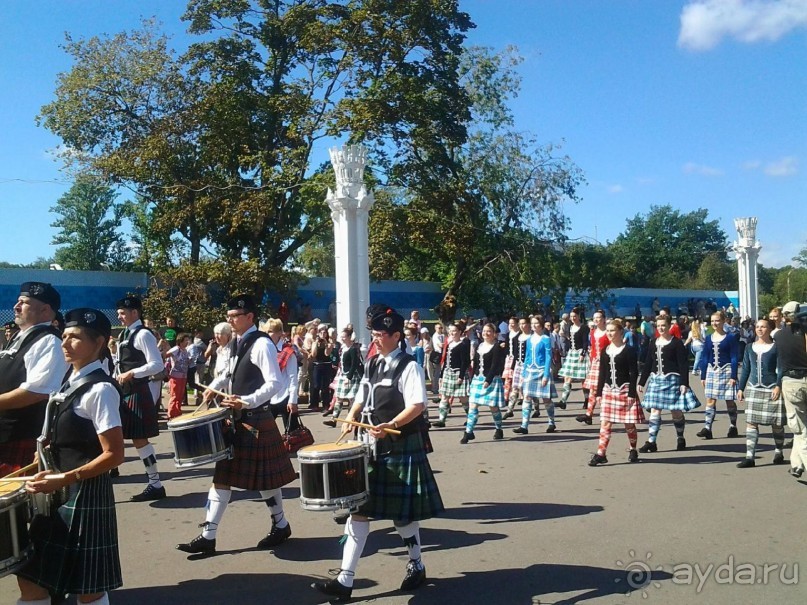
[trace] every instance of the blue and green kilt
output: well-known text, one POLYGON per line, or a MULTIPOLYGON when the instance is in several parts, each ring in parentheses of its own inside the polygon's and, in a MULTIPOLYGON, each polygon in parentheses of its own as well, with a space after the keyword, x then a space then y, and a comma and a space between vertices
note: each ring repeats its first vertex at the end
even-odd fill
POLYGON ((681 377, 677 374, 671 373, 662 376, 652 372, 647 382, 644 395, 641 402, 642 407, 647 410, 653 409, 688 412, 700 406, 699 402, 690 388, 684 395, 680 394, 681 377))
POLYGON ((559 372, 559 376, 576 380, 585 380, 588 370, 588 358, 585 352, 582 351, 570 350, 564 360, 562 367, 559 372))
POLYGON ((416 432, 392 442, 391 451, 387 454, 380 455, 368 464, 369 490, 369 500, 359 508, 358 514, 377 519, 385 519, 392 520, 401 525, 430 518, 437 515, 445 510, 433 473, 428 461, 421 432, 416 432))
POLYGON ((555 385, 551 375, 547 377, 547 385, 542 385, 543 373, 543 368, 524 368, 522 371, 522 381, 521 389, 524 397, 553 399, 557 397, 557 393, 555 385))
POLYGON ((624 384, 617 388, 613 388, 609 384, 605 384, 602 392, 601 399, 600 420, 608 422, 622 424, 642 424, 646 423, 644 412, 637 398, 628 396, 629 384, 624 384))
POLYGON ((745 414, 746 422, 749 423, 768 426, 773 425, 785 426, 787 422, 783 397, 780 395, 779 399, 775 400, 771 400, 771 395, 774 387, 754 386, 748 383, 743 393, 745 404, 745 414))
POLYGON ((344 374, 340 370, 336 378, 335 398, 342 399, 353 400, 358 392, 360 382, 362 377, 357 374, 353 380, 350 379, 344 374))
POLYGON ((242 409, 242 419, 234 423, 235 429, 233 439, 233 459, 223 460, 216 463, 213 482, 247 490, 270 490, 282 487, 296 479, 296 474, 290 460, 281 435, 271 412, 263 412, 256 416, 249 417, 242 409))
POLYGON ((582 386, 583 389, 587 389, 592 392, 596 390, 598 384, 600 363, 601 355, 590 361, 588 370, 582 386))
POLYGON ((132 391, 124 396, 120 407, 121 425, 124 439, 145 439, 158 436, 159 432, 157 411, 148 381, 130 383, 132 391))
POLYGON ((712 364, 709 364, 707 369, 704 392, 707 399, 730 401, 736 400, 737 394, 736 382, 734 386, 730 384, 731 376, 731 366, 728 364, 716 369, 712 364))
POLYGON ((445 397, 464 397, 468 396, 468 383, 464 376, 460 376, 460 371, 446 367, 443 372, 440 388, 440 394, 445 397))
POLYGON ((90 594, 108 591, 122 586, 114 495, 111 481, 108 472, 69 486, 69 500, 49 515, 35 515, 30 526, 30 536, 34 546, 34 556, 18 575, 54 593, 90 594))
POLYGON ((502 379, 498 377, 494 377, 492 382, 484 389, 485 375, 476 375, 471 382, 470 390, 469 403, 473 405, 495 407, 501 408, 505 405, 504 392, 504 387, 502 379))

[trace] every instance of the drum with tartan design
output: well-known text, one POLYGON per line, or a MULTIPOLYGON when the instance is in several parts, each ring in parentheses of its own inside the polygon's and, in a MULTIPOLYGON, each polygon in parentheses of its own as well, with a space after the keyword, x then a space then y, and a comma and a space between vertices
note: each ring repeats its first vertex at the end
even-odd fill
POLYGON ((608 384, 604 384, 601 399, 600 419, 603 421, 624 424, 642 424, 646 423, 644 412, 637 398, 628 396, 629 388, 629 384, 623 384, 618 389, 608 384))
POLYGON ((445 397, 464 397, 468 396, 468 383, 465 377, 461 376, 459 370, 454 370, 448 367, 444 369, 440 387, 440 394, 445 397))
POLYGON ((566 356, 559 374, 560 376, 574 380, 585 380, 588 372, 588 358, 585 352, 577 350, 570 350, 566 356))
POLYGON ((651 373, 646 385, 645 393, 641 401, 642 407, 646 410, 654 409, 687 412, 700 406, 699 402, 691 389, 687 389, 683 396, 680 392, 681 379, 679 375, 673 373, 662 375, 651 373))
POLYGON ((707 369, 704 389, 705 397, 711 399, 729 401, 736 400, 737 392, 736 381, 734 385, 730 384, 731 378, 731 365, 728 364, 716 369, 712 364, 709 364, 707 369))
POLYGON ((754 424, 767 426, 774 425, 782 426, 786 425, 786 414, 783 397, 780 395, 777 400, 772 400, 773 387, 755 386, 747 383, 746 388, 743 392, 745 405, 746 407, 745 412, 746 422, 754 424))
POLYGON ((470 390, 469 403, 480 406, 501 407, 505 406, 504 388, 502 379, 496 376, 486 389, 484 386, 485 378, 483 375, 476 375, 471 382, 470 390))
POLYGON ((557 398, 557 391, 551 375, 547 377, 548 379, 546 385, 542 385, 542 381, 544 377, 543 368, 525 368, 522 372, 523 381, 521 386, 523 397, 551 399, 557 398))

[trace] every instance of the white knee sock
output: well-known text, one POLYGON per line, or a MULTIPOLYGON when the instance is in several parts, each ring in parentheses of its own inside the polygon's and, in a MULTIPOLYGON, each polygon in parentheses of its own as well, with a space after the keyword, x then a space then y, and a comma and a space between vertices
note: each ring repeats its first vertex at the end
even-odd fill
POLYGON ((16 605, 51 605, 51 597, 46 597, 48 598, 37 600, 30 600, 24 601, 20 599, 16 601, 16 605))
POLYGON ((109 605, 109 599, 106 591, 100 598, 90 602, 83 602, 77 599, 77 605, 109 605))
POLYGON ((346 521, 345 532, 346 540, 344 544, 341 570, 336 579, 344 586, 349 587, 353 587, 354 574, 359 560, 364 549, 369 532, 370 525, 369 521, 356 521, 351 517, 346 521))
POLYGON ((275 525, 279 528, 284 528, 289 524, 284 515, 282 495, 281 489, 278 488, 274 490, 262 490, 259 492, 261 497, 270 509, 273 525, 275 525))
POLYGON ((416 521, 403 526, 395 526, 395 528, 403 540, 404 544, 407 546, 410 560, 416 561, 420 561, 421 554, 419 530, 419 523, 416 521))
POLYGON ((217 489, 211 485, 208 496, 208 500, 206 508, 205 526, 202 532, 202 537, 211 540, 216 538, 217 529, 229 502, 231 497, 231 490, 217 489))
POLYGON ((152 444, 148 444, 145 446, 137 449, 138 454, 145 467, 145 469, 148 479, 148 483, 156 488, 160 488, 162 486, 157 469, 157 462, 154 448, 152 444))

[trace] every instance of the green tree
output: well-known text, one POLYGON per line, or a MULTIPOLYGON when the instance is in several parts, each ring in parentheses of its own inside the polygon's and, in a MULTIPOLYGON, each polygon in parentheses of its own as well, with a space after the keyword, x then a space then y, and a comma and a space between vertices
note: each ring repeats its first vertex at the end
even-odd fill
POLYGON ((737 266, 736 263, 730 262, 725 258, 725 253, 710 253, 705 256, 698 269, 695 278, 692 283, 692 287, 696 289, 713 290, 733 290, 737 288, 738 284, 737 266))
POLYGON ((122 239, 118 231, 121 225, 118 208, 115 202, 116 196, 113 190, 88 177, 79 177, 69 191, 59 198, 50 211, 60 216, 51 226, 60 229, 51 242, 61 247, 55 252, 55 261, 65 269, 82 270, 99 270, 103 267, 109 268, 109 262, 113 253, 120 256, 122 239))

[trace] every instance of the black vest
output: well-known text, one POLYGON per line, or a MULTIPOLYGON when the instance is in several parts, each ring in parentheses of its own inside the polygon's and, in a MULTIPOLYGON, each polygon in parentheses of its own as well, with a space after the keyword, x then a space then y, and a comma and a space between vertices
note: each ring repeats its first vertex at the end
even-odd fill
MULTIPOLYGON (((57 468, 62 472, 67 472, 79 467, 100 455, 103 451, 92 421, 77 415, 74 409, 74 405, 94 384, 106 382, 118 388, 116 382, 109 377, 103 369, 99 368, 84 377, 77 388, 69 390, 65 401, 52 407, 49 433, 50 447, 57 468)), ((121 406, 119 401, 116 407, 121 406)))
MULTIPOLYGON (((406 407, 403 395, 398 389, 397 385, 405 369, 409 363, 416 362, 414 357, 404 352, 390 362, 391 368, 387 367, 383 375, 378 371, 379 361, 383 358, 379 355, 372 358, 367 369, 369 383, 374 387, 373 394, 373 410, 371 417, 373 424, 389 423, 406 407), (390 379, 390 386, 374 386, 384 379, 390 379)), ((398 428, 404 436, 420 431, 422 427, 419 416, 416 420, 398 428)))
POLYGON ((233 345, 233 353, 236 359, 235 364, 231 378, 231 393, 238 395, 248 395, 254 392, 265 383, 263 375, 259 367, 253 364, 250 359, 250 350, 258 338, 269 337, 266 333, 257 330, 242 337, 241 342, 236 346, 234 338, 233 345))
MULTIPOLYGON (((134 339, 136 334, 145 327, 141 325, 129 333, 127 340, 119 342, 118 347, 118 367, 120 372, 124 373, 142 366, 146 364, 147 360, 144 352, 134 346, 134 339)), ((138 382, 147 381, 147 378, 137 379, 138 382)))
MULTIPOLYGON (((41 400, 29 406, 19 409, 0 411, 0 442, 17 441, 27 439, 35 439, 40 435, 44 421, 46 404, 48 399, 48 395, 43 395, 41 400)), ((39 340, 49 334, 60 338, 59 332, 51 326, 35 326, 24 338, 17 350, 10 354, 0 355, 0 394, 10 392, 19 387, 27 379, 27 370, 24 363, 24 357, 27 351, 39 340)))

